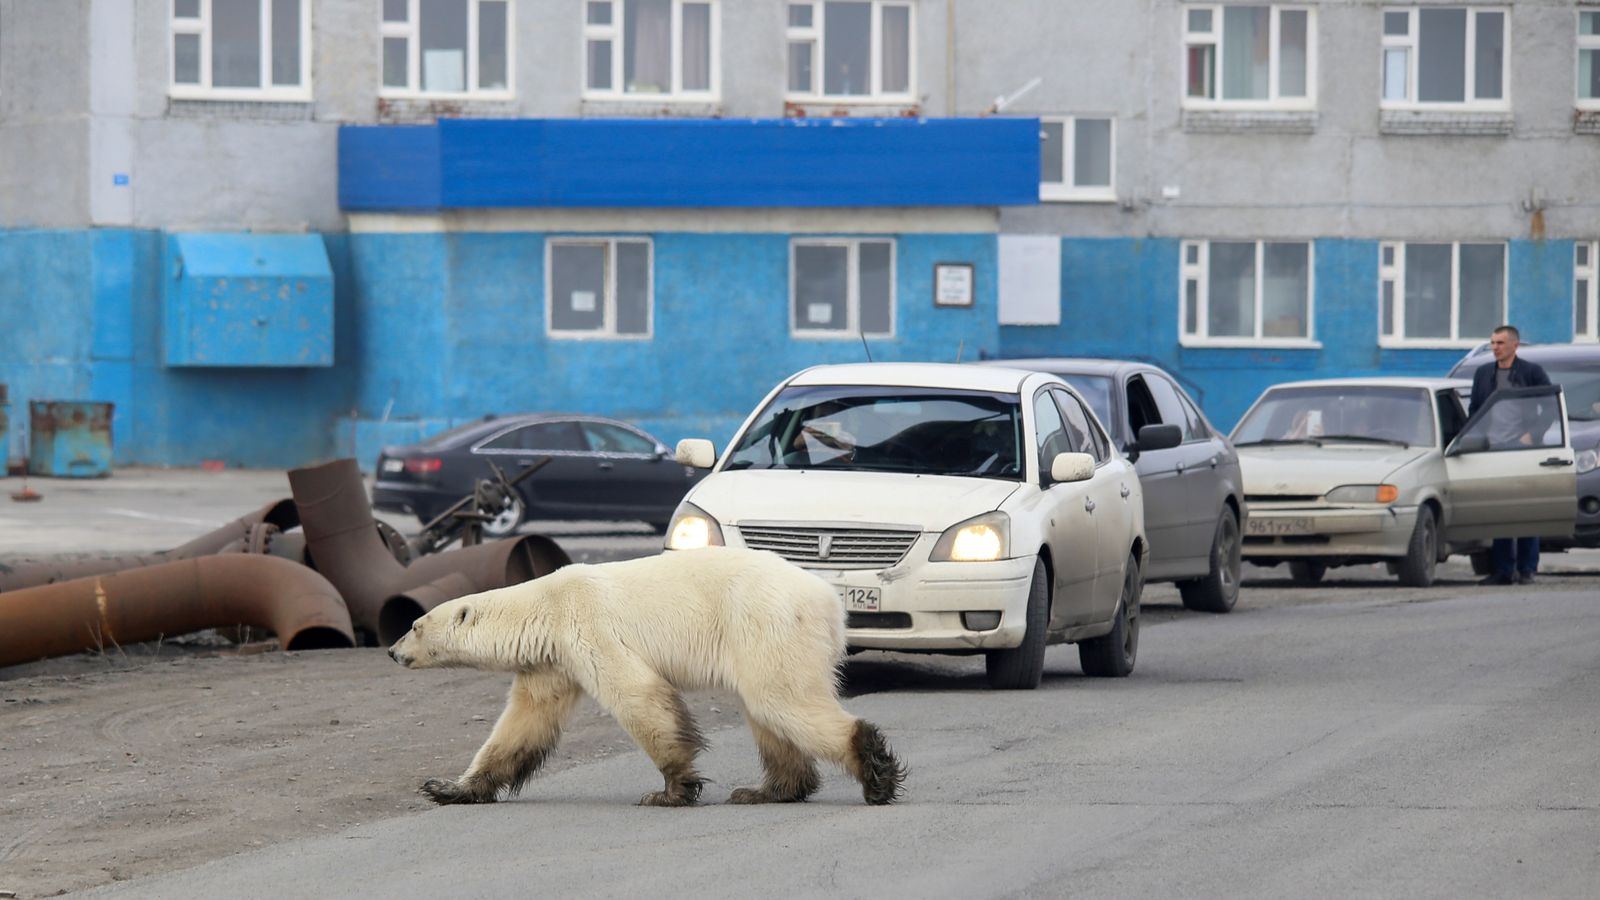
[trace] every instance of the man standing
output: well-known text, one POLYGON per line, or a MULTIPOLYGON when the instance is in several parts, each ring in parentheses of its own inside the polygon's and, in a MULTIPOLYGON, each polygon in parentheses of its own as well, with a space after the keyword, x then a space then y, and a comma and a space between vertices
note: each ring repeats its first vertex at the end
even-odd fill
MULTIPOLYGON (((1468 413, 1476 413, 1494 392, 1505 388, 1551 385, 1547 373, 1538 364, 1516 357, 1520 339, 1519 331, 1511 325, 1502 325, 1493 331, 1490 343, 1494 361, 1481 366, 1474 375, 1468 413)), ((1539 537, 1494 539, 1492 546, 1492 572, 1478 583, 1487 585, 1532 584, 1538 563, 1539 553, 1539 537)), ((1531 439, 1513 424, 1512 429, 1524 444, 1531 439)), ((1491 419, 1490 425, 1491 441, 1498 429, 1491 419)))

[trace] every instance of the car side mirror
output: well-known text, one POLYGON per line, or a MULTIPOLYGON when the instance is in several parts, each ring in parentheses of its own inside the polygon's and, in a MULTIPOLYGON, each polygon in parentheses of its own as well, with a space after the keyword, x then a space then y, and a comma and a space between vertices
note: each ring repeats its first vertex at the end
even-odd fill
POLYGON ((1051 462, 1050 476, 1053 483, 1070 483, 1086 481, 1093 477, 1095 465, 1095 458, 1088 453, 1074 452, 1058 453, 1051 462))
POLYGON ((684 465, 702 469, 710 468, 715 464, 716 458, 715 448, 711 441, 704 439, 687 438, 679 441, 676 447, 674 457, 677 462, 684 465))
POLYGON ((1178 446, 1182 443, 1182 430, 1177 424, 1149 424, 1140 428, 1137 437, 1136 449, 1140 452, 1145 452, 1168 449, 1178 446))
POLYGON ((1476 433, 1458 437, 1446 451, 1446 456, 1455 456, 1468 453, 1486 452, 1491 448, 1487 434, 1476 433))

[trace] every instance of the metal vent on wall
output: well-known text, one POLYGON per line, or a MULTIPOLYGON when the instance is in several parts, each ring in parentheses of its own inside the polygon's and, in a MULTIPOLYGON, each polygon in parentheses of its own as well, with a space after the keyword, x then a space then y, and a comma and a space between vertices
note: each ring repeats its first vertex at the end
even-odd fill
POLYGON ((740 531, 747 547, 771 551, 798 565, 842 569, 874 569, 890 567, 899 562, 917 539, 921 532, 904 530, 829 528, 771 525, 740 525, 740 531))

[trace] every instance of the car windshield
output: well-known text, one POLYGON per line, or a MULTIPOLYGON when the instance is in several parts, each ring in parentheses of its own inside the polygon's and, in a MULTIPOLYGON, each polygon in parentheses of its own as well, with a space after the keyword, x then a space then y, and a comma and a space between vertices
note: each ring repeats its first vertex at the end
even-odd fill
POLYGON ((1111 379, 1106 376, 1071 373, 1053 373, 1074 387, 1089 404, 1102 425, 1109 431, 1115 428, 1111 412, 1111 379))
POLYGON ((1335 441, 1433 446, 1435 442, 1433 416, 1427 391, 1415 388, 1376 386, 1337 385, 1271 389, 1234 429, 1231 440, 1239 446, 1279 443, 1321 443, 1335 441))
POLYGON ((1587 421, 1600 420, 1600 367, 1594 366, 1585 367, 1580 364, 1569 364, 1561 365, 1552 364, 1544 366, 1551 381, 1561 387, 1566 399, 1568 418, 1575 421, 1587 421))
POLYGON ((786 388, 767 405, 732 450, 723 469, 813 469, 971 476, 1018 480, 1023 470, 1020 403, 1017 395, 972 391, 899 387, 813 386, 786 388))

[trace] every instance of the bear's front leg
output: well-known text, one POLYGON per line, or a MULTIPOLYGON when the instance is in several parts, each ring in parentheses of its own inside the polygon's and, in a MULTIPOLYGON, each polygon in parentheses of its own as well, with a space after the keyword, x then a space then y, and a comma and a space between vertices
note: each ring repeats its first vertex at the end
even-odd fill
POLYGON ((580 689, 570 678, 551 669, 516 674, 508 696, 507 703, 489 738, 479 750, 465 773, 458 780, 428 779, 419 790, 437 804, 494 803, 502 790, 515 796, 558 743, 562 725, 580 698, 580 689))

